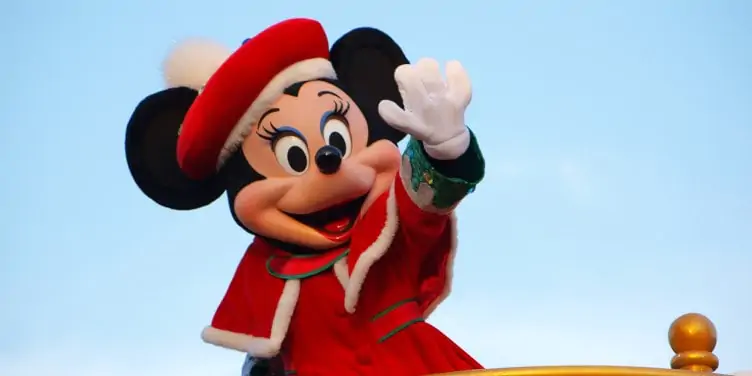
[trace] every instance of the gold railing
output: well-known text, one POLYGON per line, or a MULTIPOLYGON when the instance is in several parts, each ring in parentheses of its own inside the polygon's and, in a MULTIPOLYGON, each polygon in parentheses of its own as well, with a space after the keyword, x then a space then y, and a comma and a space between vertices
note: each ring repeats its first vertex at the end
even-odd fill
POLYGON ((451 373, 444 375, 463 376, 469 376, 473 375, 482 376, 697 376, 698 373, 708 375, 721 375, 712 373, 719 367, 719 361, 717 356, 713 354, 717 341, 717 333, 714 325, 706 316, 696 313, 690 313, 681 316, 672 323, 668 333, 669 343, 675 354, 670 362, 671 369, 611 366, 565 366, 525 367, 451 373))

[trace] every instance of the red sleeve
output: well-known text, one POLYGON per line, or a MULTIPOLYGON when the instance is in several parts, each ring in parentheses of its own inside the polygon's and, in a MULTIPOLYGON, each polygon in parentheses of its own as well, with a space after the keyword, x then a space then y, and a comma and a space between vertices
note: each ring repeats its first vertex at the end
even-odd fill
POLYGON ((431 242, 435 242, 446 229, 450 222, 449 214, 443 213, 434 213, 423 210, 411 199, 407 192, 402 179, 398 174, 395 180, 395 192, 400 224, 400 229, 409 241, 419 242, 420 244, 425 245, 427 241, 431 242))
POLYGON ((265 278, 263 266, 263 262, 249 249, 240 262, 225 295, 216 311, 211 324, 214 328, 240 334, 245 334, 257 337, 268 337, 273 316, 273 307, 269 309, 266 297, 272 291, 262 288, 265 278))
POLYGON ((406 272, 415 278, 419 304, 424 312, 429 313, 435 303, 444 296, 447 286, 451 282, 447 273, 452 261, 454 244, 451 215, 424 211, 414 203, 406 191, 401 178, 398 177, 395 183, 395 192, 399 215, 400 225, 400 235, 406 248, 402 258, 406 272))

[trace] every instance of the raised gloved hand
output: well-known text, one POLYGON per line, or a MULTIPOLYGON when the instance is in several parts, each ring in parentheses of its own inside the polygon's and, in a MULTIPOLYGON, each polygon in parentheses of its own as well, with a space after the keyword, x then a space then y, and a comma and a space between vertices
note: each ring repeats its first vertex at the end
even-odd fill
POLYGON ((402 65, 395 70, 395 79, 403 100, 404 110, 395 103, 387 100, 381 101, 378 109, 381 116, 389 125, 423 142, 426 153, 434 159, 443 160, 454 160, 466 151, 470 143, 470 134, 464 122, 465 111, 471 100, 472 95, 471 82, 466 72, 459 62, 451 61, 446 64, 446 81, 442 76, 438 62, 433 59, 422 59, 413 65, 402 65))

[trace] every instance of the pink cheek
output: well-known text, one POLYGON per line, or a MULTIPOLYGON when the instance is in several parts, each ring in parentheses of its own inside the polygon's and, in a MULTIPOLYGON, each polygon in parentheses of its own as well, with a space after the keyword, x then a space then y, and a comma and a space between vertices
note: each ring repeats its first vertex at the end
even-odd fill
POLYGON ((242 191, 235 197, 234 208, 235 214, 240 222, 248 227, 252 227, 253 219, 258 215, 256 215, 261 209, 257 206, 252 198, 252 195, 242 191))
POLYGON ((238 219, 245 224, 257 223, 261 220, 262 214, 278 210, 277 206, 279 202, 295 183, 290 179, 284 179, 268 178, 249 185, 240 190, 236 196, 233 206, 238 219))
POLYGON ((256 187, 253 185, 259 183, 254 183, 244 188, 236 195, 234 203, 234 209, 237 216, 243 223, 252 222, 258 213, 269 207, 269 199, 265 199, 264 190, 258 189, 260 187, 256 187))
POLYGON ((397 146, 390 142, 385 140, 381 140, 373 144, 363 151, 362 158, 363 163, 372 167, 378 173, 397 171, 401 163, 401 154, 397 146))
POLYGON ((392 168, 397 168, 401 165, 402 157, 400 151, 395 145, 394 147, 389 147, 388 150, 383 153, 384 155, 385 164, 392 168))

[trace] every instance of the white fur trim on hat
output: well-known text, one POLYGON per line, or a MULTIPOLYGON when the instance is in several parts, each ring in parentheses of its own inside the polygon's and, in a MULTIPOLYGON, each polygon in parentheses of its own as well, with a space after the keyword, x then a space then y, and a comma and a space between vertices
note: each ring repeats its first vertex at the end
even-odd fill
POLYGON ((281 95, 285 88, 297 82, 322 78, 336 79, 336 73, 329 60, 322 58, 315 58, 298 62, 288 67, 273 78, 265 87, 237 123, 228 137, 218 158, 217 164, 217 168, 221 167, 228 157, 235 151, 250 132, 252 125, 256 122, 263 112, 267 110, 277 98, 281 95))
POLYGON ((226 59, 231 55, 231 51, 225 47, 215 42, 204 39, 190 39, 178 43, 169 54, 163 63, 163 73, 166 84, 168 88, 179 87, 188 87, 196 90, 200 90, 226 59))

